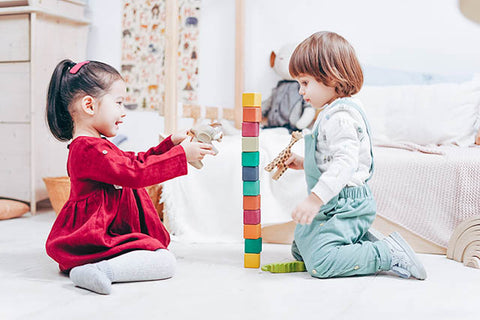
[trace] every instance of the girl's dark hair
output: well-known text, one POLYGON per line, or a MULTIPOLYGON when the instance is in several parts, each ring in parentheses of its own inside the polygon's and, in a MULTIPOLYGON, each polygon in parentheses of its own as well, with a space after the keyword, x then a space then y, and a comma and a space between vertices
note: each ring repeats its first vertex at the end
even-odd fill
POLYGON ((325 85, 334 88, 339 97, 348 97, 360 91, 364 81, 362 69, 357 57, 354 49, 346 39, 339 35, 333 32, 324 31, 315 33, 298 45, 290 59, 289 66, 289 71, 292 77, 296 78, 302 75, 309 75, 325 85))
POLYGON ((67 141, 73 138, 73 133, 74 125, 71 113, 71 104, 81 95, 89 95, 96 98, 101 98, 110 88, 115 81, 123 79, 119 72, 114 68, 104 63, 96 61, 92 61, 82 66, 74 75, 69 72, 76 63, 68 59, 64 59, 56 67, 53 73, 49 84, 48 91, 46 111, 46 115, 49 128, 55 138, 61 141, 67 141))

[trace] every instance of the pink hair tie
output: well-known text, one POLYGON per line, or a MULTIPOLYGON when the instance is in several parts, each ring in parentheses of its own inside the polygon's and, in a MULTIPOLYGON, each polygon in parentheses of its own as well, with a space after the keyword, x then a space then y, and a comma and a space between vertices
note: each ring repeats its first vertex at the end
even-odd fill
POLYGON ((69 72, 72 74, 76 74, 82 66, 90 62, 91 61, 82 61, 84 62, 80 62, 76 64, 71 68, 69 72))

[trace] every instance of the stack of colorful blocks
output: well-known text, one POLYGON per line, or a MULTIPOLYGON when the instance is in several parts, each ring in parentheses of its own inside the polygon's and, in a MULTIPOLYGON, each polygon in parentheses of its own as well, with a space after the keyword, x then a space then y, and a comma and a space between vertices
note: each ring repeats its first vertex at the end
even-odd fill
POLYGON ((242 131, 242 169, 243 191, 244 227, 245 250, 244 251, 244 268, 260 268, 260 254, 262 250, 261 225, 261 211, 259 169, 259 127, 261 119, 261 94, 257 93, 244 93, 242 97, 243 114, 242 131))

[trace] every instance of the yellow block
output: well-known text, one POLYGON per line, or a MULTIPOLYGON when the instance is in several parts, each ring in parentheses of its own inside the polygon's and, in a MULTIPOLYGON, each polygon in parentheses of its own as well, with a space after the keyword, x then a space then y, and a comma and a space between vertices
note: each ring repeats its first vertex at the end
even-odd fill
POLYGON ((254 152, 259 151, 259 137, 242 137, 242 151, 245 152, 254 152))
POLYGON ((243 93, 242 96, 242 106, 245 107, 261 107, 261 94, 259 93, 243 93))
POLYGON ((244 267, 247 268, 259 268, 260 266, 260 254, 256 254, 246 253, 244 255, 244 267))

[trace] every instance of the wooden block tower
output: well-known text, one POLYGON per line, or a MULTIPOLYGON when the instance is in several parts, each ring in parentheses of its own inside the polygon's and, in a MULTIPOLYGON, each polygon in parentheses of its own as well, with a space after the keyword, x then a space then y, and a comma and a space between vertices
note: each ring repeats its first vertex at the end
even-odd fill
POLYGON ((243 93, 242 98, 243 113, 242 132, 242 169, 243 191, 243 206, 244 228, 244 268, 260 268, 260 254, 262 250, 261 225, 261 211, 259 169, 259 126, 261 119, 261 93, 243 93))

